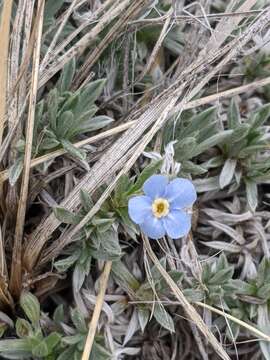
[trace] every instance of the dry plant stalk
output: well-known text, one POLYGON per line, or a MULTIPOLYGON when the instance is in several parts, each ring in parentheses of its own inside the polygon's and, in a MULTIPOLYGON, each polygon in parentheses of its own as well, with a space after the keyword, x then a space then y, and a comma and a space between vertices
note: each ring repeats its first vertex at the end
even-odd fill
POLYGON ((40 55, 44 8, 45 0, 40 0, 38 5, 40 10, 40 14, 36 40, 34 47, 33 58, 32 79, 31 86, 28 117, 26 128, 26 142, 24 160, 24 164, 20 196, 17 214, 15 233, 13 249, 10 282, 10 291, 16 296, 20 295, 22 283, 22 243, 24 228, 25 216, 27 204, 30 173, 30 166, 32 151, 32 149, 35 109, 38 87, 38 74, 40 55))
POLYGON ((1 34, 0 41, 1 56, 0 57, 0 144, 1 146, 4 129, 5 124, 6 106, 7 85, 8 63, 8 57, 9 41, 10 27, 11 15, 13 0, 4 1, 1 15, 0 34, 1 34))
MULTIPOLYGON (((176 23, 184 21, 192 23, 193 22, 197 22, 198 19, 206 19, 204 18, 211 19, 211 18, 218 19, 223 18, 238 17, 245 18, 252 17, 261 13, 264 10, 249 10, 251 11, 246 11, 240 12, 242 11, 230 12, 226 11, 226 12, 215 13, 200 15, 195 15, 191 17, 190 15, 178 15, 174 16, 174 20, 176 23)), ((135 25, 153 25, 162 24, 167 20, 168 14, 164 15, 156 18, 135 20, 135 21, 130 22, 130 24, 135 25)))
MULTIPOLYGON (((202 52, 202 57, 210 51, 214 51, 218 49, 228 36, 232 33, 232 29, 236 28, 242 19, 241 15, 233 17, 229 19, 223 18, 217 25, 207 45, 202 52)), ((250 10, 257 2, 257 0, 246 0, 237 10, 237 12, 245 12, 250 10)), ((232 0, 227 7, 226 11, 231 11, 235 5, 235 1, 232 0)))
POLYGON ((259 338, 258 340, 264 340, 268 342, 270 342, 270 336, 264 333, 253 326, 227 313, 205 303, 200 302, 196 302, 195 304, 203 308, 207 309, 232 321, 251 332, 252 333, 256 336, 260 337, 259 338))
POLYGON ((83 353, 81 360, 88 360, 91 353, 92 348, 94 341, 94 339, 96 332, 98 322, 101 312, 104 300, 104 298, 106 290, 109 277, 111 271, 112 263, 113 262, 109 261, 105 263, 104 269, 100 278, 100 287, 95 306, 89 327, 88 333, 83 353))
POLYGON ((159 51, 166 36, 168 31, 171 20, 171 17, 173 13, 173 11, 171 8, 168 12, 167 16, 167 20, 165 22, 161 32, 157 41, 149 58, 142 72, 136 82, 140 82, 149 71, 154 63, 159 51))
MULTIPOLYGON (((21 83, 22 78, 26 75, 29 64, 33 51, 38 28, 38 22, 42 14, 41 13, 42 8, 40 6, 37 11, 32 29, 31 35, 27 45, 27 48, 24 53, 24 57, 20 66, 17 76, 15 84, 12 84, 12 88, 9 95, 11 99, 8 104, 8 111, 13 105, 13 96, 17 91, 21 83)), ((27 106, 29 95, 30 95, 28 90, 25 90, 26 93, 24 99, 20 105, 20 110, 15 118, 13 122, 10 126, 2 144, 0 141, 0 161, 2 161, 14 134, 27 106)), ((2 119, 0 116, 0 122, 6 122, 7 114, 2 119)))
POLYGON ((3 240, 2 229, 0 225, 0 303, 2 307, 11 306, 9 305, 13 306, 11 297, 7 289, 8 285, 7 286, 8 279, 7 264, 6 262, 5 249, 3 240))

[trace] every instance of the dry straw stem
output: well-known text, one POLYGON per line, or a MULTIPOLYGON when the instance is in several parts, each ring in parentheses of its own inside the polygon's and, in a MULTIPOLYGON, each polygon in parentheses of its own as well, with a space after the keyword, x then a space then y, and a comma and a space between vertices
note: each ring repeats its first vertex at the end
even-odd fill
MULTIPOLYGON (((31 35, 28 43, 27 48, 24 54, 24 57, 20 66, 17 78, 15 84, 14 84, 9 96, 11 99, 8 103, 8 107, 11 108, 13 104, 13 95, 17 90, 20 84, 22 79, 26 74, 31 57, 33 51, 38 28, 38 22, 41 16, 41 7, 39 7, 36 15, 32 29, 31 35)), ((20 107, 20 110, 13 123, 10 127, 4 140, 2 145, 0 141, 0 162, 1 162, 6 152, 16 130, 20 120, 22 117, 25 111, 30 93, 27 91, 25 91, 25 97, 23 102, 20 107)), ((6 121, 6 114, 4 117, 0 117, 0 123, 6 121)), ((25 29, 27 34, 28 29, 25 29)))
MULTIPOLYGON (((261 340, 265 341, 270 342, 270 336, 261 331, 255 327, 221 310, 217 308, 201 302, 194 302, 194 304, 201 307, 211 311, 217 314, 222 316, 228 320, 229 320, 239 325, 250 332, 251 333, 258 337, 257 341, 261 341, 261 340)), ((153 301, 129 301, 129 304, 153 304, 153 301)), ((180 305, 179 301, 161 301, 162 304, 170 306, 171 305, 180 305)))
POLYGON ((167 34, 168 29, 171 21, 171 18, 173 14, 173 9, 170 9, 167 16, 167 20, 165 22, 161 32, 158 39, 148 60, 142 72, 139 76, 139 78, 134 82, 140 82, 144 77, 150 70, 153 64, 154 63, 160 49, 167 34))
POLYGON ((1 34, 0 39, 0 47, 1 51, 0 60, 0 144, 1 146, 4 129, 5 124, 6 106, 7 85, 8 63, 9 36, 10 32, 10 22, 11 18, 12 6, 13 0, 5 0, 3 4, 1 16, 0 33, 1 34))
POLYGON ((26 127, 26 142, 24 160, 24 164, 22 180, 19 203, 17 214, 12 259, 10 283, 10 291, 16 296, 20 296, 22 276, 21 262, 22 250, 22 242, 26 209, 27 203, 30 172, 30 167, 33 137, 34 121, 35 109, 38 85, 38 75, 41 43, 43 20, 44 6, 45 0, 40 0, 38 5, 41 10, 39 20, 33 55, 32 78, 30 94, 29 109, 26 127))
POLYGON ((229 314, 223 311, 209 305, 205 303, 199 302, 194 303, 199 306, 209 310, 230 320, 246 329, 255 335, 259 337, 259 340, 264 340, 270 342, 270 336, 264 333, 253 326, 229 314))
MULTIPOLYGON (((218 13, 199 15, 195 15, 191 17, 190 15, 177 15, 173 17, 174 22, 180 22, 184 21, 193 22, 198 20, 196 19, 206 19, 204 18, 212 19, 216 20, 224 17, 226 18, 233 17, 237 17, 242 16, 240 17, 245 18, 252 17, 259 14, 264 10, 253 10, 249 11, 242 11, 232 12, 218 13)), ((157 18, 143 19, 137 20, 130 22, 130 24, 135 25, 153 25, 162 24, 167 20, 168 16, 168 14, 165 15, 157 18)))
MULTIPOLYGON (((181 104, 176 105, 169 116, 171 116, 183 110, 187 110, 220 100, 230 97, 252 90, 265 86, 270 84, 270 77, 255 81, 251 83, 237 87, 227 90, 211 95, 198 99, 191 101, 183 105, 181 104)), ((80 141, 73 144, 75 148, 80 148, 86 145, 92 144, 109 137, 120 133, 126 130, 132 126, 137 120, 133 120, 113 128, 91 137, 85 139, 80 141)), ((31 160, 31 168, 58 157, 67 153, 65 149, 59 149, 52 152, 42 156, 36 158, 31 160)), ((1 183, 7 180, 9 175, 9 169, 0 172, 0 183, 1 183)))
POLYGON ((230 360, 229 356, 226 353, 218 341, 205 324, 200 316, 193 306, 189 303, 180 289, 167 272, 162 266, 158 260, 152 249, 148 239, 146 236, 143 236, 144 245, 147 252, 149 256, 164 279, 171 289, 173 293, 188 316, 196 325, 201 332, 206 338, 213 347, 216 352, 222 359, 226 360, 230 360))
MULTIPOLYGON (((15 122, 26 95, 27 83, 29 77, 27 71, 22 78, 21 78, 18 91, 13 92, 13 87, 16 82, 18 74, 21 59, 25 58, 25 53, 27 49, 29 39, 31 34, 31 30, 34 2, 32 1, 27 1, 19 0, 16 15, 13 24, 13 29, 10 42, 9 61, 10 66, 9 77, 9 94, 8 99, 10 99, 11 103, 8 108, 7 118, 8 116, 7 127, 10 130, 15 122)), ((10 218, 16 218, 18 203, 18 191, 19 183, 15 186, 8 186, 6 193, 6 210, 10 218)), ((8 159, 8 164, 12 165, 17 158, 18 154, 16 147, 19 140, 22 136, 23 126, 23 121, 18 123, 15 133, 13 134, 8 153, 6 155, 8 159)))
MULTIPOLYGON (((91 193, 112 175, 112 168, 115 172, 115 166, 118 162, 130 149, 146 130, 151 125, 159 118, 160 114, 166 107, 173 97, 179 97, 187 85, 194 77, 196 73, 200 73, 205 68, 205 64, 217 60, 217 55, 217 51, 211 54, 202 61, 201 58, 189 67, 185 72, 182 84, 179 88, 180 79, 176 79, 177 86, 170 86, 170 90, 166 90, 156 99, 150 103, 148 108, 122 137, 113 144, 109 150, 101 158, 85 176, 73 190, 70 194, 60 205, 70 210, 76 209, 80 203, 80 190, 82 188, 91 193)), ((59 226, 60 222, 55 217, 53 213, 48 218, 43 220, 32 235, 27 246, 24 257, 24 265, 29 269, 33 268, 40 251, 55 229, 59 226)), ((221 69, 230 59, 238 54, 244 44, 248 42, 254 33, 261 30, 269 20, 270 8, 268 12, 260 16, 258 20, 243 33, 239 37, 238 43, 233 39, 233 44, 237 44, 228 54, 211 72, 209 76, 205 75, 203 79, 184 99, 182 105, 187 102, 205 85, 209 78, 221 69)), ((225 45, 226 51, 229 45, 225 45)), ((222 42, 221 37, 218 42, 222 42)), ((163 125, 167 119, 164 119, 163 125)), ((222 49, 219 53, 223 53, 222 49)))
POLYGON ((6 268, 7 270, 6 263, 5 252, 4 248, 2 232, 1 225, 0 228, 0 276, 3 277, 6 275, 6 268))
MULTIPOLYGON (((233 17, 229 18, 231 19, 223 18, 217 25, 217 26, 212 34, 210 39, 207 45, 201 53, 201 56, 206 56, 204 55, 208 53, 208 51, 213 51, 217 50, 227 37, 232 33, 232 29, 235 29, 238 25, 242 19, 242 17, 240 16, 237 16, 233 17)), ((243 2, 243 3, 237 10, 237 12, 242 12, 249 11, 257 2, 257 0, 247 0, 243 2)), ((235 1, 231 1, 227 9, 228 11, 232 10, 233 6, 235 6, 235 1)))
POLYGON ((91 353, 92 348, 98 323, 102 308, 105 294, 109 277, 111 271, 112 263, 113 262, 109 261, 105 263, 105 264, 103 272, 100 278, 100 286, 98 295, 96 299, 96 302, 91 321, 89 325, 89 328, 87 337, 83 353, 81 360, 88 360, 91 353))
POLYGON ((7 294, 7 286, 8 276, 6 259, 5 250, 3 239, 2 230, 1 225, 0 228, 0 304, 4 306, 4 307, 10 305, 11 303, 9 294, 7 294))
POLYGON ((11 95, 15 93, 17 90, 19 85, 22 78, 26 73, 29 65, 32 54, 35 48, 35 43, 39 29, 39 19, 43 16, 42 13, 43 9, 40 5, 37 10, 36 16, 34 17, 34 21, 30 38, 28 43, 27 46, 22 63, 20 66, 19 72, 17 77, 16 82, 11 92, 11 95))

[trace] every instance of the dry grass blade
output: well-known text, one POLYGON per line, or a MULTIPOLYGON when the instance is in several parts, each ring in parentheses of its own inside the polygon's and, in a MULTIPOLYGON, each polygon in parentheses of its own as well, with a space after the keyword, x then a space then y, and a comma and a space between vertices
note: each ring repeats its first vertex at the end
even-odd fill
POLYGON ((6 275, 7 273, 7 269, 5 255, 4 245, 3 243, 2 230, 0 226, 0 274, 2 277, 6 275))
POLYGON ((167 15, 167 19, 165 22, 161 32, 158 39, 150 56, 148 61, 139 77, 139 79, 135 81, 138 82, 140 82, 149 71, 154 63, 159 51, 161 47, 165 37, 166 37, 169 26, 171 21, 171 17, 173 13, 173 11, 174 10, 170 9, 167 15))
POLYGON ((253 326, 229 314, 214 307, 204 303, 200 302, 196 302, 196 306, 197 305, 204 308, 209 310, 230 320, 246 329, 250 332, 259 337, 259 340, 264 340, 270 342, 270 336, 264 333, 253 326))
MULTIPOLYGON (((16 92, 20 84, 21 80, 26 74, 26 73, 31 57, 33 51, 38 28, 38 20, 42 16, 41 11, 41 7, 39 7, 37 11, 32 29, 31 35, 28 43, 27 48, 24 53, 24 57, 20 66, 16 80, 15 84, 12 84, 13 86, 10 92, 10 98, 8 103, 8 107, 12 107, 13 103, 13 96, 16 92)), ((27 105, 29 93, 27 90, 25 90, 26 94, 23 102, 21 105, 20 110, 9 129, 2 144, 0 143, 0 162, 3 158, 4 157, 9 145, 16 130, 20 120, 24 113, 27 105)), ((5 117, 0 117, 0 122, 5 122, 7 115, 3 116, 5 117)))
POLYGON ((9 43, 10 25, 12 8, 13 0, 4 1, 1 15, 0 34, 1 32, 0 43, 1 54, 0 59, 0 144, 1 146, 5 123, 6 107, 7 84, 8 64, 8 53, 9 43))
POLYGON ((8 292, 7 287, 8 276, 6 258, 5 249, 3 240, 2 229, 0 225, 0 304, 5 307, 6 306, 13 306, 10 295, 8 292))
POLYGON ((152 249, 147 237, 143 236, 144 245, 149 256, 164 279, 171 289, 173 293, 188 316, 196 325, 201 332, 206 338, 213 347, 216 352, 222 359, 226 360, 230 360, 230 357, 226 353, 220 344, 205 324, 200 316, 195 309, 187 300, 177 285, 166 271, 162 266, 158 260, 152 249))
MULTIPOLYGON (((190 102, 186 104, 187 108, 187 109, 192 108, 210 103, 217 101, 220 101, 228 97, 232 97, 236 95, 262 87, 270 84, 270 77, 267 77, 267 78, 259 80, 237 87, 227 90, 220 92, 201 98, 191 101, 190 102)), ((173 115, 181 110, 182 106, 181 104, 177 104, 173 111, 173 115)))
MULTIPOLYGON (((264 10, 249 10, 251 11, 247 11, 241 12, 242 11, 230 12, 219 13, 200 15, 195 15, 191 17, 190 15, 177 15, 174 17, 174 21, 177 22, 182 22, 183 20, 189 22, 193 22, 198 20, 196 19, 203 19, 207 18, 210 19, 214 19, 236 17, 246 18, 247 17, 252 17, 261 13, 264 10)), ((168 15, 166 15, 156 18, 147 19, 143 19, 132 21, 131 24, 141 25, 145 25, 162 24, 167 20, 168 15)))
POLYGON ((29 108, 26 131, 26 143, 24 159, 24 165, 20 195, 20 199, 17 214, 15 233, 12 258, 12 262, 10 282, 10 291, 16 296, 20 296, 22 276, 21 266, 22 246, 22 242, 26 209, 27 204, 29 180, 30 176, 30 164, 31 160, 34 122, 35 109, 38 86, 38 74, 40 55, 44 8, 45 0, 40 0, 39 3, 40 14, 37 34, 34 49, 33 56, 32 79, 29 108))
POLYGON ((100 278, 100 287, 92 317, 91 321, 89 325, 89 328, 83 353, 81 360, 88 360, 90 355, 93 344, 97 326, 100 315, 102 309, 103 303, 109 277, 111 271, 112 263, 113 262, 109 261, 105 263, 104 269, 100 278))
MULTIPOLYGON (((243 18, 240 16, 236 16, 229 19, 223 18, 218 24, 207 45, 202 53, 202 55, 207 54, 208 51, 213 51, 219 48, 220 46, 232 32, 232 29, 236 28, 236 27, 240 22, 243 18)), ((257 0, 247 0, 243 2, 243 3, 237 10, 237 12, 242 12, 249 11, 257 2, 257 0)), ((226 10, 227 11, 231 11, 233 6, 235 6, 235 0, 231 0, 226 10)))

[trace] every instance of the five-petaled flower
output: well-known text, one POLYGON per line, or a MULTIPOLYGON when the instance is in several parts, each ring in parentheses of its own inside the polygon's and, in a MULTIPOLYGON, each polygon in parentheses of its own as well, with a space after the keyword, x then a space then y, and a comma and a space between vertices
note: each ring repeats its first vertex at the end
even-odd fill
POLYGON ((144 183, 143 188, 144 195, 132 197, 129 201, 128 206, 129 215, 133 222, 139 225, 142 232, 153 239, 158 239, 162 237, 166 234, 171 238, 176 239, 187 235, 191 227, 191 215, 188 211, 196 200, 197 197, 195 189, 191 181, 183 178, 177 178, 169 182, 168 177, 161 175, 153 175, 144 183))

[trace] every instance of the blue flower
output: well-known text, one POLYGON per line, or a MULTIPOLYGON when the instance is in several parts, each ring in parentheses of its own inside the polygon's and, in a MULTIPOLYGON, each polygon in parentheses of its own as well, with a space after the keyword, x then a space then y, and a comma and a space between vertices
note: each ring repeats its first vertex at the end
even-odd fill
POLYGON ((166 234, 171 238, 176 239, 187 235, 191 227, 191 216, 186 210, 191 207, 197 198, 196 192, 192 182, 187 179, 181 178, 177 178, 169 182, 168 177, 161 175, 153 175, 144 183, 143 188, 144 195, 140 196, 136 196, 130 199, 128 205, 128 209, 129 215, 133 222, 139 225, 142 232, 153 239, 158 239, 162 237, 166 234))

